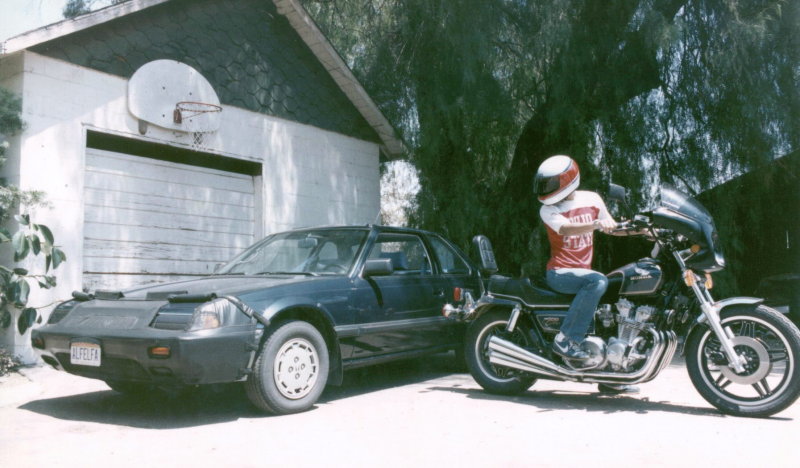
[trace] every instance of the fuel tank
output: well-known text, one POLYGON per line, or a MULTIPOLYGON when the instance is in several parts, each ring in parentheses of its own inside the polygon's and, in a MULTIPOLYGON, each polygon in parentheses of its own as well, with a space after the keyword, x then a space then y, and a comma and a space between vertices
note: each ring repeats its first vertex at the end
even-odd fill
POLYGON ((617 292, 621 296, 643 296, 656 295, 660 289, 663 283, 663 276, 661 266, 654 260, 649 258, 645 258, 633 263, 626 265, 608 273, 609 283, 609 293, 617 292), (615 291, 612 291, 613 288, 619 288, 615 291))

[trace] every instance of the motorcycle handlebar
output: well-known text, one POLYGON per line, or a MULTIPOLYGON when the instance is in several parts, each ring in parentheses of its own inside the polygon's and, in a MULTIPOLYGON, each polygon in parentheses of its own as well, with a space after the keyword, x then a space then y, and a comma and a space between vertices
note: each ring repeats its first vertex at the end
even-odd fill
POLYGON ((612 231, 612 233, 624 233, 629 236, 642 236, 654 240, 653 233, 648 230, 649 225, 645 223, 639 223, 629 220, 627 220, 616 224, 618 225, 612 231))

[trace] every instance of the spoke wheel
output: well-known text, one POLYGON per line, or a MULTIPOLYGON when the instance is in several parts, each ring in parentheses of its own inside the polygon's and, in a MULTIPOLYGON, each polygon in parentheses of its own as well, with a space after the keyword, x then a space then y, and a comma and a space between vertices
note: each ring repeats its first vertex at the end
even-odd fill
POLYGON ((492 393, 507 394, 516 394, 524 391, 531 387, 536 379, 531 375, 490 363, 488 357, 489 347, 489 340, 493 335, 512 342, 520 346, 525 347, 530 345, 525 326, 518 322, 514 332, 509 333, 505 330, 509 317, 509 311, 494 311, 483 315, 469 326, 465 342, 465 350, 467 365, 472 376, 484 389, 492 393))
POLYGON ((736 353, 743 359, 744 370, 738 373, 730 366, 720 342, 709 328, 694 331, 687 341, 687 367, 694 385, 705 399, 724 412, 743 416, 765 416, 773 414, 787 407, 800 396, 800 374, 798 370, 797 356, 800 351, 800 333, 787 319, 774 310, 762 306, 727 308, 721 316, 723 328, 733 334, 732 344, 736 353))

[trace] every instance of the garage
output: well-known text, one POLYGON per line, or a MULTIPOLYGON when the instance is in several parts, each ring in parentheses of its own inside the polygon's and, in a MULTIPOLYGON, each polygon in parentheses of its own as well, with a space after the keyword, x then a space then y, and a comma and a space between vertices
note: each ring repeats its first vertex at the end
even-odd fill
MULTIPOLYGON (((207 274, 264 235, 302 226, 374 223, 380 208, 380 162, 400 158, 405 150, 388 121, 298 1, 148 0, 119 3, 0 41, 0 85, 21 97, 25 129, 12 139, 2 176, 23 189, 45 192, 50 206, 36 211, 35 222, 49 226, 67 259, 56 270, 57 285, 51 289, 32 288, 30 301, 47 320, 54 305, 71 297, 73 290, 121 290, 143 284, 190 279, 207 274)), ((10 326, 0 330, 0 344, 29 364, 37 361, 28 334, 10 326)), ((0 251, 6 265, 13 263, 7 251, 0 251)), ((34 263, 19 266, 34 271, 34 263)))
POLYGON ((177 280, 212 273, 217 265, 230 259, 253 242, 256 232, 256 210, 258 205, 253 175, 88 147, 86 153, 84 185, 84 210, 83 287, 89 289, 121 289, 140 284, 177 280))

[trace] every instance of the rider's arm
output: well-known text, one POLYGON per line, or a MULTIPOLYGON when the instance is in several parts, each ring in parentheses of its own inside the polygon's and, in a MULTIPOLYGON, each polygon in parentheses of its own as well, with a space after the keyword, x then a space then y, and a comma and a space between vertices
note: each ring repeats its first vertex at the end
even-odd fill
POLYGON ((584 206, 594 206, 598 211, 598 219, 590 221, 583 221, 571 220, 564 216, 561 211, 553 206, 542 206, 540 210, 540 215, 543 221, 554 231, 561 236, 573 236, 591 233, 596 230, 600 230, 606 233, 610 233, 616 227, 616 223, 609 213, 601 197, 593 192, 581 192, 580 195, 586 204, 584 206))
POLYGON ((585 192, 584 194, 598 210, 598 218, 592 221, 586 222, 578 222, 568 221, 560 226, 557 234, 568 236, 586 234, 598 230, 611 235, 612 231, 617 227, 617 223, 609 213, 605 204, 601 197, 597 194, 593 192, 585 192))
POLYGON ((559 235, 568 236, 590 233, 596 230, 600 230, 606 233, 612 233, 613 229, 615 229, 617 224, 611 217, 594 220, 590 222, 574 222, 568 221, 564 224, 562 224, 558 232, 559 235))

